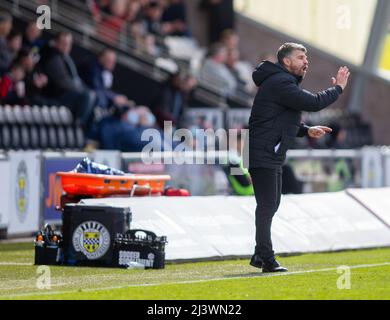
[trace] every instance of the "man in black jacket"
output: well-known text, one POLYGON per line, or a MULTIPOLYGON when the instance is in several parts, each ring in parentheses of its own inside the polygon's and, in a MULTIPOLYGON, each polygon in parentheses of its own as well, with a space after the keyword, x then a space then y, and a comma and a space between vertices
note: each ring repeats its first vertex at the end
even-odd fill
POLYGON ((44 94, 47 102, 51 104, 64 105, 70 108, 74 115, 86 129, 91 124, 93 116, 93 111, 96 97, 93 91, 89 90, 84 84, 79 76, 78 71, 73 59, 70 54, 73 46, 73 37, 71 33, 67 32, 59 32, 56 36, 53 45, 42 49, 42 59, 40 63, 41 68, 48 78, 48 84, 44 89, 44 94))
POLYGON ((256 212, 256 247, 250 263, 254 267, 262 268, 263 272, 282 272, 287 270, 276 261, 272 247, 271 234, 272 219, 280 204, 282 181, 282 166, 286 158, 286 152, 292 145, 295 138, 307 135, 313 138, 319 138, 332 131, 330 128, 321 126, 309 127, 301 122, 301 111, 314 112, 322 110, 335 102, 346 87, 350 73, 347 67, 340 68, 336 77, 332 79, 333 87, 321 92, 314 94, 300 88, 299 86, 306 74, 309 66, 306 47, 293 43, 284 43, 277 52, 278 62, 275 64, 264 60, 256 69, 253 74, 253 79, 259 89, 255 98, 249 123, 249 170, 253 183, 257 205, 256 212))

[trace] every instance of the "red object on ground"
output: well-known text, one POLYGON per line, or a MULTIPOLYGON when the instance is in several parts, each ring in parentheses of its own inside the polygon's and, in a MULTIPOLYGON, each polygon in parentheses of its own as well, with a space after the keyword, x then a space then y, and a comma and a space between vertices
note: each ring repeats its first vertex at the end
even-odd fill
POLYGON ((170 188, 166 189, 164 194, 165 196, 178 197, 178 196, 182 197, 186 197, 190 196, 190 192, 186 189, 179 189, 170 188))
POLYGON ((62 189, 69 195, 78 195, 98 197, 125 194, 129 195, 132 193, 137 196, 151 194, 156 195, 164 193, 165 182, 172 178, 168 175, 157 175, 131 174, 123 176, 119 176, 95 174, 91 174, 68 172, 58 172, 57 175, 61 177, 62 189))

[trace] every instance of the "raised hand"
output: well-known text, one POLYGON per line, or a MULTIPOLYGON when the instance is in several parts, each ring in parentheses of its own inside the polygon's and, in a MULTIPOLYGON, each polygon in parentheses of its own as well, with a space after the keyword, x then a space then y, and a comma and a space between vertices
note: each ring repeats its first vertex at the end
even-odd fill
POLYGON ((338 85, 344 90, 348 83, 348 81, 350 74, 348 67, 344 66, 345 67, 340 67, 340 69, 339 69, 336 77, 332 77, 332 82, 334 86, 338 85))

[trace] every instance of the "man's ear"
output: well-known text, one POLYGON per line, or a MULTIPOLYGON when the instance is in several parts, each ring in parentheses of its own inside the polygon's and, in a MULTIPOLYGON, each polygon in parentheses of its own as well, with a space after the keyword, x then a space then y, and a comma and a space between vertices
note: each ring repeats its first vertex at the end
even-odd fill
POLYGON ((286 58, 283 58, 283 63, 285 67, 286 65, 286 67, 291 65, 291 61, 288 57, 284 57, 286 58))

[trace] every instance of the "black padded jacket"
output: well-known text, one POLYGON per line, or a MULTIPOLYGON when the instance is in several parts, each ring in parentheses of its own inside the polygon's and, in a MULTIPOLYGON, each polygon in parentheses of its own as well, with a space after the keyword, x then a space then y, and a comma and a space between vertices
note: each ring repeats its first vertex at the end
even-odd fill
POLYGON ((302 137, 306 135, 309 127, 301 122, 301 111, 316 112, 329 106, 335 102, 343 91, 341 87, 337 85, 326 90, 315 94, 300 88, 302 78, 294 75, 281 65, 277 63, 275 64, 268 61, 263 61, 256 69, 253 74, 253 79, 255 83, 259 88, 258 92, 255 98, 249 122, 249 168, 277 168, 283 165, 286 158, 286 153, 293 144, 295 137, 302 137), (275 148, 278 144, 280 148, 275 148))

